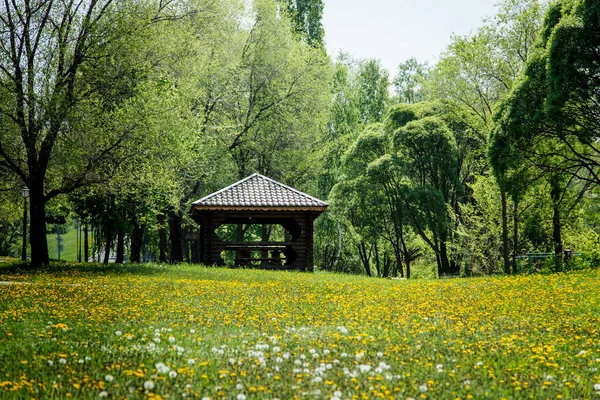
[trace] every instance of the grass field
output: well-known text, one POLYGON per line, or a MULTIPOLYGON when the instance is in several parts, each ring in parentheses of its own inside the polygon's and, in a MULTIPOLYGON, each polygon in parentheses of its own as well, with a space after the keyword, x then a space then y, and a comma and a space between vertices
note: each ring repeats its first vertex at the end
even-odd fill
POLYGON ((310 274, 202 268, 194 266, 98 267, 80 268, 66 265, 37 273, 0 269, 0 280, 30 283, 0 286, 0 398, 135 398, 288 399, 429 398, 434 399, 533 398, 600 399, 600 270, 582 271, 565 274, 430 281, 393 281, 320 273, 310 274))

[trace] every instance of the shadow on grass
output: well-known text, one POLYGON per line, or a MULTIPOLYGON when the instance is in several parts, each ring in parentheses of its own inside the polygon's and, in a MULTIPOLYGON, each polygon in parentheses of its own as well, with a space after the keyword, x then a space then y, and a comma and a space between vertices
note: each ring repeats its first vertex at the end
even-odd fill
POLYGON ((15 274, 22 275, 45 274, 57 274, 82 273, 109 274, 120 273, 125 274, 148 275, 152 275, 165 272, 176 267, 176 265, 162 264, 110 264, 106 265, 101 263, 78 263, 59 261, 51 261, 50 265, 38 266, 33 266, 29 263, 24 263, 21 261, 15 262, 0 263, 0 274, 15 274))

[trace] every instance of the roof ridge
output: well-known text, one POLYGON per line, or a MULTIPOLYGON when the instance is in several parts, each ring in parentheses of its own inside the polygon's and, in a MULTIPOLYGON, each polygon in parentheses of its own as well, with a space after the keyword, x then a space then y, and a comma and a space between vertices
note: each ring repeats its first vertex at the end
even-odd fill
POLYGON ((300 191, 296 189, 277 181, 271 178, 265 176, 258 173, 256 173, 252 175, 257 175, 268 180, 269 181, 283 187, 296 193, 302 196, 307 197, 312 200, 321 203, 326 203, 321 200, 314 197, 306 193, 300 191))

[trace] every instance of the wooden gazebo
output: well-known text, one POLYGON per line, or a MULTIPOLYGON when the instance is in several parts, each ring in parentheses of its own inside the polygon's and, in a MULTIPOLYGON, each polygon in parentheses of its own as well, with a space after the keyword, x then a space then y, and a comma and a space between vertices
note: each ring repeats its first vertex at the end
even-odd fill
POLYGON ((262 268, 313 271, 313 224, 315 219, 328 208, 328 204, 316 198, 262 175, 256 173, 240 181, 194 202, 190 212, 192 217, 201 227, 201 250, 200 259, 202 263, 209 265, 221 265, 225 263, 222 257, 223 251, 232 251, 236 253, 235 266, 253 266, 262 268), (215 232, 218 227, 225 224, 279 224, 288 232, 284 242, 266 242, 222 241, 215 232))

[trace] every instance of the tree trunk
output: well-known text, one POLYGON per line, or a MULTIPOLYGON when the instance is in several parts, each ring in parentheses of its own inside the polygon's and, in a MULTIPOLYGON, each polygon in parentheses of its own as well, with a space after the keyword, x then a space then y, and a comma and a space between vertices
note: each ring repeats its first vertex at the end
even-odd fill
POLYGON ((163 263, 167 262, 167 235, 166 228, 165 223, 166 225, 166 219, 164 214, 158 214, 157 217, 158 226, 159 240, 159 262, 163 263))
POLYGON ((442 270, 443 274, 453 273, 457 272, 451 268, 447 252, 447 245, 446 240, 447 240, 446 236, 446 232, 443 232, 440 238, 440 258, 442 270))
POLYGON ((115 263, 120 264, 124 263, 124 252, 125 248, 124 244, 125 238, 125 232, 124 230, 121 226, 118 230, 117 235, 117 243, 116 254, 115 263))
POLYGON ((46 224, 45 219, 46 215, 45 208, 45 201, 43 191, 43 183, 38 184, 32 184, 30 188, 30 196, 29 200, 30 212, 30 239, 31 261, 31 266, 40 266, 49 264, 49 258, 46 231, 46 224))
POLYGON ((140 225, 138 220, 134 217, 133 223, 133 227, 130 246, 130 261, 133 263, 141 263, 141 253, 143 237, 145 227, 144 225, 140 225))
POLYGON ((84 227, 84 258, 82 261, 86 263, 88 262, 89 258, 89 247, 88 228, 88 224, 86 220, 84 227))
POLYGON ((513 261, 513 274, 518 274, 518 267, 517 260, 519 248, 519 241, 518 232, 519 226, 518 203, 518 199, 515 199, 513 203, 513 261))
POLYGON ((382 275, 380 265, 380 259, 378 249, 377 242, 374 243, 375 262, 378 277, 382 277, 382 275))
POLYGON ((110 224, 110 222, 107 222, 104 228, 105 228, 105 248, 103 264, 108 264, 112 245, 112 228, 110 224))
MULTIPOLYGON (((261 226, 261 241, 263 242, 267 242, 270 240, 271 230, 271 225, 263 224, 261 226)), ((261 258, 268 258, 268 252, 267 250, 263 250, 262 252, 261 250, 261 258)))
POLYGON ((363 240, 357 245, 358 248, 360 257, 366 272, 369 277, 371 277, 372 276, 370 268, 369 257, 370 259, 370 254, 367 254, 366 247, 363 240))
POLYGON ((551 196, 553 204, 553 242, 554 246, 555 258, 559 266, 562 261, 563 257, 562 227, 560 211, 561 189, 560 185, 557 179, 555 177, 551 182, 551 196))
POLYGON ((337 247, 334 260, 333 263, 333 268, 335 271, 340 258, 342 249, 342 231, 341 226, 339 222, 337 222, 338 240, 337 247))
POLYGON ((503 244, 502 251, 504 263, 504 270, 505 274, 509 275, 511 271, 510 265, 509 250, 508 215, 507 196, 505 191, 501 189, 502 214, 502 242, 503 244))
POLYGON ((182 246, 182 217, 174 212, 170 212, 169 215, 170 241, 170 263, 178 263, 183 261, 182 246))

